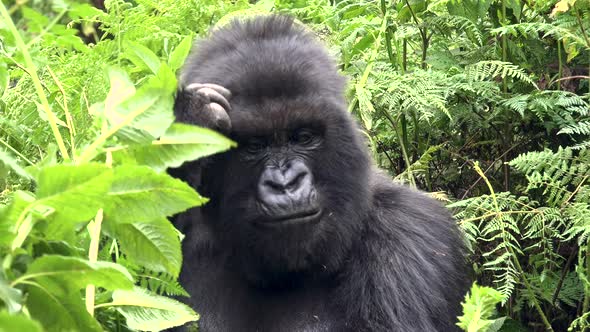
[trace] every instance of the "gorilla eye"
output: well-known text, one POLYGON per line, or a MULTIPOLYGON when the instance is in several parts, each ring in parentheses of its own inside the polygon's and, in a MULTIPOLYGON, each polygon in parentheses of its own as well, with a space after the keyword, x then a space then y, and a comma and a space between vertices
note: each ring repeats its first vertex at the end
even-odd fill
POLYGON ((311 130, 307 129, 301 129, 297 131, 296 131, 292 137, 291 139, 293 143, 303 145, 308 145, 314 142, 315 136, 313 132, 311 130))
POLYGON ((253 137, 246 142, 246 148, 249 153, 255 153, 259 152, 265 148, 266 146, 266 142, 263 138, 259 137, 253 137))

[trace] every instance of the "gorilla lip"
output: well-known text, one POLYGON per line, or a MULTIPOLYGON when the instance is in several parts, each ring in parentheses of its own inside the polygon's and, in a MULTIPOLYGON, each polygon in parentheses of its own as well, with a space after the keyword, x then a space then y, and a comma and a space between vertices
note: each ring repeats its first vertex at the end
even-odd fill
POLYGON ((256 221, 255 224, 262 227, 266 228, 270 228, 281 227, 289 225, 298 225, 316 221, 318 220, 322 213, 321 209, 316 210, 312 210, 304 211, 289 215, 284 216, 280 216, 272 219, 268 219, 264 221, 256 221))

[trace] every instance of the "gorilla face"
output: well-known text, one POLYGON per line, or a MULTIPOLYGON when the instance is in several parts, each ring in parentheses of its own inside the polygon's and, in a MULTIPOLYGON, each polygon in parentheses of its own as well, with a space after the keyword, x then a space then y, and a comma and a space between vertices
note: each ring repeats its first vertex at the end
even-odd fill
POLYGON ((202 93, 181 93, 177 101, 177 121, 206 125, 220 129, 238 143, 238 148, 212 158, 202 169, 202 183, 197 189, 212 200, 202 209, 206 220, 224 249, 231 250, 234 263, 250 280, 263 281, 273 277, 293 280, 293 273, 329 274, 340 267, 354 237, 359 236, 372 199, 368 183, 370 168, 369 159, 358 129, 347 110, 343 93, 345 81, 323 47, 306 31, 281 18, 251 22, 236 30, 222 30, 199 43, 196 52, 188 58, 181 80, 186 91, 196 87, 202 93), (197 107, 201 101, 225 108, 228 114, 221 117, 209 116, 215 108, 197 107), (226 125, 214 125, 221 118, 226 125), (242 28, 250 32, 237 35, 242 28), (206 88, 216 88, 221 95, 206 88))
POLYGON ((340 264, 361 224, 362 218, 368 204, 367 197, 368 160, 354 124, 338 102, 312 95, 297 96, 293 98, 267 98, 255 102, 238 94, 232 101, 232 109, 229 113, 232 125, 231 138, 238 142, 238 148, 222 156, 205 170, 204 178, 211 180, 211 188, 223 188, 209 193, 217 216, 214 228, 226 245, 234 249, 237 262, 250 279, 259 281, 259 276, 280 278, 285 274, 319 272, 323 274, 333 272, 340 264))

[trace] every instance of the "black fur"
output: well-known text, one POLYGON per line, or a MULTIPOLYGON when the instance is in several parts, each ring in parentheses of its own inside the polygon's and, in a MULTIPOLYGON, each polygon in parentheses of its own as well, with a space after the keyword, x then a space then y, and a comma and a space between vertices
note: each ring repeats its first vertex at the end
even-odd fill
POLYGON ((200 106, 183 89, 191 83, 215 83, 231 90, 231 131, 226 133, 239 143, 239 148, 204 160, 185 164, 171 173, 187 181, 212 200, 205 207, 188 211, 176 218, 176 225, 187 235, 183 242, 184 262, 180 280, 191 296, 186 302, 201 314, 199 331, 453 331, 469 281, 464 255, 463 239, 449 213, 435 201, 421 193, 393 184, 392 180, 373 166, 360 132, 347 110, 343 94, 345 81, 338 73, 332 60, 311 34, 288 18, 273 16, 258 18, 217 30, 207 39, 197 43, 195 52, 189 56, 181 77, 181 86, 175 106, 177 120, 211 127, 198 111, 200 106), (305 161, 311 172, 323 214, 317 223, 290 225, 270 230, 251 226, 261 215, 256 186, 265 165, 281 158, 298 158, 305 161), (305 149, 293 147, 285 133, 302 126, 313 127, 322 141, 305 149), (259 155, 251 156, 246 152, 248 139, 253 136, 273 137, 273 141, 259 155))

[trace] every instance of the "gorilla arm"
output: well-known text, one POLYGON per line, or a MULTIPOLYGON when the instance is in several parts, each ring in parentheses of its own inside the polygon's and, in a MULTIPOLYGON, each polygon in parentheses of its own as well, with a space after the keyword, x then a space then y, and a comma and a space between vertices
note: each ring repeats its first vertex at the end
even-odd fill
POLYGON ((347 305, 346 311, 352 324, 358 323, 357 330, 366 331, 455 331, 459 329, 454 325, 460 312, 460 304, 469 283, 464 256, 464 243, 448 211, 437 202, 421 193, 391 184, 391 179, 377 172, 373 184, 373 209, 358 248, 352 250, 354 257, 348 268, 349 285, 342 290, 342 297, 347 305))
MULTIPOLYGON (((203 83, 192 83, 178 90, 174 106, 174 112, 176 121, 212 129, 227 135, 231 129, 231 122, 228 113, 231 109, 229 101, 231 94, 229 90, 217 84, 203 83)), ((185 163, 181 167, 173 169, 168 169, 168 173, 174 177, 182 179, 187 182, 194 188, 199 190, 202 184, 202 169, 207 163, 211 157, 201 159, 185 163)), ((175 223, 177 228, 184 232, 188 232, 191 225, 191 218, 198 212, 193 211, 192 213, 186 213, 177 218, 175 223)))

